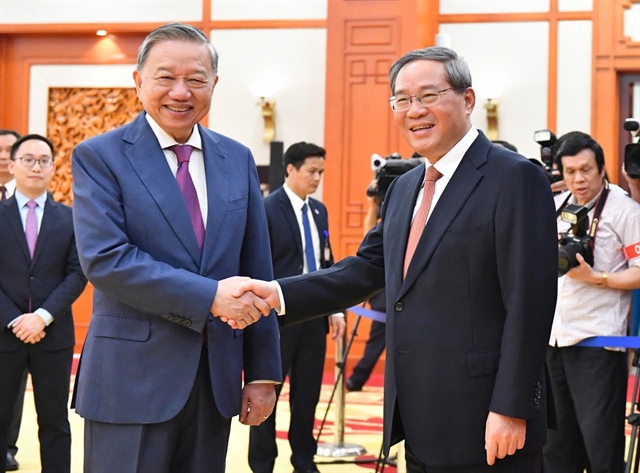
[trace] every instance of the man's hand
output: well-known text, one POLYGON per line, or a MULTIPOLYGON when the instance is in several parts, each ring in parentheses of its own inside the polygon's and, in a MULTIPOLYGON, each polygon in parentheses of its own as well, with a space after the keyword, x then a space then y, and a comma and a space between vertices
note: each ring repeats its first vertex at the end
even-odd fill
POLYGON ((597 284, 600 280, 601 276, 599 272, 596 271, 585 261, 583 256, 579 252, 576 255, 576 260, 578 261, 579 265, 572 268, 566 274, 568 277, 586 282, 597 284))
POLYGON ((238 297, 247 291, 251 291, 256 296, 262 299, 271 309, 275 309, 279 311, 281 307, 281 303, 275 281, 265 281, 254 279, 249 279, 244 281, 238 286, 233 294, 234 296, 238 297))
POLYGON ((270 383, 254 383, 250 384, 246 384, 243 389, 242 404, 239 420, 242 424, 253 426, 259 425, 267 419, 273 412, 276 400, 275 389, 275 385, 270 383))
POLYGON ((333 316, 333 314, 330 318, 332 333, 332 340, 336 340, 342 338, 346 330, 346 324, 345 317, 340 315, 333 316))
POLYGON ((566 191, 568 188, 564 180, 560 180, 560 181, 553 182, 551 185, 551 189, 554 194, 566 191))
POLYGON ((210 311, 213 316, 220 317, 222 321, 227 323, 234 328, 243 328, 257 321, 262 315, 266 316, 269 315, 270 309, 269 305, 259 297, 246 290, 242 291, 238 291, 238 287, 241 283, 251 281, 249 278, 236 276, 225 279, 218 282, 218 289, 210 311))
POLYGON ((496 459, 503 459, 508 455, 512 455, 524 447, 526 434, 526 420, 522 419, 504 416, 490 411, 486 422, 485 441, 485 449, 487 453, 487 465, 494 465, 496 459))
POLYGON ((42 318, 38 314, 32 313, 24 313, 12 326, 12 330, 16 337, 25 343, 35 344, 42 340, 46 335, 45 329, 46 325, 42 318))

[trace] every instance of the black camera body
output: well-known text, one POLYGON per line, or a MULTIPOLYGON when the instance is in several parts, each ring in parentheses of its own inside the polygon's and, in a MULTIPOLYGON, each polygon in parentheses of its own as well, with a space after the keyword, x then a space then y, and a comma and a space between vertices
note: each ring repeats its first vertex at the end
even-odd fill
POLYGON ((571 224, 571 229, 560 235, 559 241, 558 262, 558 277, 561 277, 574 267, 579 265, 576 255, 581 254, 587 263, 592 266, 594 258, 592 245, 593 241, 592 237, 588 233, 589 220, 588 215, 589 209, 585 207, 574 204, 568 204, 562 211, 560 216, 562 220, 571 224))
MULTIPOLYGON (((640 143, 636 142, 628 143, 625 147, 624 168, 628 176, 632 178, 640 178, 640 143)), ((623 128, 627 131, 631 132, 634 140, 638 134, 638 130, 640 130, 640 123, 639 119, 627 118, 624 123, 623 128)))
POLYGON ((553 147, 557 141, 555 134, 549 130, 546 129, 542 130, 534 131, 534 139, 540 146, 540 161, 534 160, 535 159, 530 160, 537 164, 541 163, 546 176, 550 184, 563 180, 562 177, 558 172, 554 172, 553 161, 554 158, 553 153, 553 147))
POLYGON ((366 192, 368 196, 373 197, 378 196, 380 203, 384 202, 385 196, 390 185, 395 178, 413 169, 421 164, 422 160, 418 158, 403 159, 398 153, 394 153, 386 157, 383 157, 377 154, 373 154, 371 158, 371 167, 375 174, 374 176, 377 181, 377 187, 369 187, 366 192))

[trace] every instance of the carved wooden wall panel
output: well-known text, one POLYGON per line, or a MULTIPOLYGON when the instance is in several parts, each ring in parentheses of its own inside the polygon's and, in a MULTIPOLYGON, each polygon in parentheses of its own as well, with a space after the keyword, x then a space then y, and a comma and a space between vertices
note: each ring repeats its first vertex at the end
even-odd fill
POLYGON ((70 205, 73 201, 72 188, 71 156, 75 146, 84 140, 121 126, 133 120, 142 109, 134 88, 51 88, 49 94, 47 128, 47 137, 53 142, 56 152, 55 158, 56 170, 49 189, 57 201, 70 205))

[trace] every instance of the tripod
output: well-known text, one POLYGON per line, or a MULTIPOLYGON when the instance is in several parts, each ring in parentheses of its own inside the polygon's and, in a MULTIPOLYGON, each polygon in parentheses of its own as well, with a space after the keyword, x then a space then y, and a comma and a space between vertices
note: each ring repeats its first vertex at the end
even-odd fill
MULTIPOLYGON (((318 446, 318 455, 334 457, 353 456, 361 455, 366 453, 366 449, 361 446, 353 444, 347 444, 343 443, 344 435, 344 372, 346 365, 346 360, 354 339, 357 335, 357 330, 362 316, 358 314, 344 350, 341 349, 345 339, 338 340, 338 345, 337 352, 341 354, 336 362, 336 379, 316 439, 318 446), (319 440, 323 429, 334 397, 338 398, 337 408, 338 408, 336 427, 336 434, 337 442, 333 444, 324 443, 320 445, 319 440)), ((383 472, 385 463, 395 465, 391 460, 386 458, 383 454, 383 448, 382 445, 377 459, 355 459, 351 461, 342 460, 329 462, 333 463, 367 463, 376 462, 376 472, 383 472), (377 469, 382 465, 382 469, 377 469)))
POLYGON ((634 399, 631 404, 629 415, 627 417, 627 421, 632 427, 631 435, 629 445, 628 454, 625 467, 625 473, 638 473, 640 464, 640 457, 638 454, 638 429, 640 425, 640 393, 638 389, 640 382, 640 351, 635 349, 632 365, 635 369, 633 393, 634 399))

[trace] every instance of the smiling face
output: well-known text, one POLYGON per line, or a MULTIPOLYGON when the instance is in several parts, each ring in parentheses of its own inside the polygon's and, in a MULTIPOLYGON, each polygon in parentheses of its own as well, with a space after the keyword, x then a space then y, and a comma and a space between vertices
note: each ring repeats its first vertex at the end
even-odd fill
POLYGON ((596 197, 601 190, 604 182, 604 176, 605 172, 604 167, 600 172, 596 162, 595 153, 590 149, 584 149, 573 156, 564 156, 561 158, 563 167, 563 178, 569 190, 574 196, 578 204, 583 206, 587 204, 596 197))
POLYGON ((154 44, 141 70, 133 72, 138 96, 145 110, 164 131, 181 144, 187 141, 195 125, 209 112, 214 88, 218 78, 213 73, 210 49, 206 44, 188 41, 174 40, 166 40, 154 44))
MULTIPOLYGON (((471 126, 470 116, 475 104, 475 94, 472 88, 468 88, 461 95, 453 90, 441 93, 439 100, 434 105, 421 106, 413 97, 409 109, 402 111, 393 111, 394 119, 405 139, 415 151, 429 160, 432 164, 436 162, 462 139, 471 126)), ((395 84, 395 94, 407 95, 412 97, 420 94, 426 89, 434 89, 441 90, 451 87, 447 80, 444 66, 440 61, 424 60, 416 60, 405 65, 398 73, 395 84)))
POLYGON ((43 194, 47 189, 55 170, 55 166, 53 163, 48 167, 43 168, 37 160, 32 167, 25 166, 20 158, 32 158, 38 160, 45 159, 53 159, 51 150, 45 142, 37 139, 31 139, 23 142, 15 152, 15 160, 9 162, 9 170, 15 178, 17 190, 26 196, 32 199, 36 198, 43 194))

